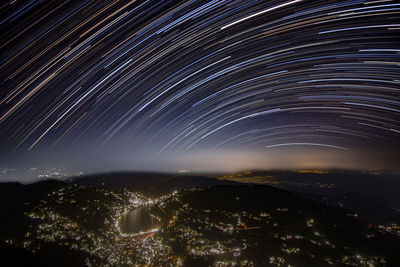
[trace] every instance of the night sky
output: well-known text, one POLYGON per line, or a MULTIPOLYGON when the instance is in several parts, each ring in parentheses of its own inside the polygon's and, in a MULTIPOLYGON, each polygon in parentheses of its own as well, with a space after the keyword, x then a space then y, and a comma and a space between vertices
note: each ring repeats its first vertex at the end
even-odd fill
POLYGON ((66 164, 96 168, 163 170, 187 169, 201 171, 255 168, 315 168, 326 167, 372 169, 398 169, 400 162, 400 1, 303 1, 299 0, 275 1, 38 1, 4 1, 0 9, 1 52, 0 63, 0 159, 3 164, 66 164))

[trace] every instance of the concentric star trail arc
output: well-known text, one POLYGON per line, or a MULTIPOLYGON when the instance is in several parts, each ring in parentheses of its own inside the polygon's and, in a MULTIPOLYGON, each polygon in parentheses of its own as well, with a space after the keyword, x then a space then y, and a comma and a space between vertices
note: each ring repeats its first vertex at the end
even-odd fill
POLYGON ((65 149, 129 149, 133 153, 146 150, 157 156, 174 152, 219 151, 254 151, 270 153, 270 148, 286 150, 301 146, 331 153, 332 148, 356 152, 371 149, 400 150, 400 3, 396 1, 313 1, 309 0, 275 1, 116 1, 17 1, 4 2, 0 8, 1 51, 0 66, 0 135, 2 156, 29 151, 48 153, 65 149))

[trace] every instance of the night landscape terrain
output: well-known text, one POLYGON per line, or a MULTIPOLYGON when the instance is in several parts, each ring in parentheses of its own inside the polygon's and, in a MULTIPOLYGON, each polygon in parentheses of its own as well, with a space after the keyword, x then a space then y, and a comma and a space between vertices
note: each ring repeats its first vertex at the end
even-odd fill
POLYGON ((397 266, 400 262, 400 210, 397 191, 399 184, 398 174, 383 177, 373 174, 352 172, 314 173, 304 173, 284 171, 255 171, 209 178, 204 176, 195 176, 152 173, 110 173, 58 180, 49 179, 26 185, 18 183, 1 183, 1 213, 7 220, 1 220, 3 261, 16 266, 83 266, 136 265, 233 266, 237 265, 306 266, 397 266), (369 180, 370 185, 365 185, 363 190, 342 182, 339 178, 369 180), (278 188, 287 188, 289 178, 305 181, 296 183, 298 190, 293 192, 278 188), (376 187, 383 179, 389 179, 392 190, 376 187), (328 181, 336 176, 337 183, 327 186, 320 181, 328 181), (392 205, 381 201, 384 196, 392 200, 392 205), (274 176, 274 187, 265 184, 271 183, 271 176, 274 176), (258 184, 250 183, 250 179, 256 179, 258 184), (243 178, 247 183, 237 182, 243 178), (375 196, 369 193, 373 188, 375 196))
POLYGON ((400 266, 400 2, 395 0, 209 0, 100 0, 74 1, 10 0, 0 4, 0 266, 340 266, 400 266))

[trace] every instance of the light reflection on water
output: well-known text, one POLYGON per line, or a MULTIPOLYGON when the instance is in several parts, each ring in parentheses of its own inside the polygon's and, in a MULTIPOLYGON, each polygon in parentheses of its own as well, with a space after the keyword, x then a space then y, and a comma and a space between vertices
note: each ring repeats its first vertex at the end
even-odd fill
POLYGON ((159 221, 152 217, 149 212, 148 207, 144 206, 141 206, 131 211, 124 215, 122 217, 119 223, 119 226, 122 233, 130 234, 134 234, 136 233, 149 231, 154 228, 159 227, 160 225, 159 221))

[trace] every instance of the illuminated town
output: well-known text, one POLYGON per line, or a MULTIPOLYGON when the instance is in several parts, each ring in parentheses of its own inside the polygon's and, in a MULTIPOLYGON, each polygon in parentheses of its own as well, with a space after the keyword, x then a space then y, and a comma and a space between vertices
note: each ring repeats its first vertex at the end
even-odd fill
POLYGON ((147 266, 159 266, 169 264, 176 266, 190 266, 195 262, 216 266, 252 266, 256 265, 285 266, 295 266, 299 264, 324 265, 374 266, 385 265, 388 259, 381 252, 371 253, 382 240, 382 236, 399 236, 399 229, 397 225, 383 226, 373 226, 363 223, 356 214, 340 212, 291 196, 288 192, 262 187, 253 188, 238 186, 219 186, 208 189, 189 188, 154 197, 150 197, 143 193, 130 191, 125 188, 110 190, 71 183, 49 193, 25 214, 32 220, 22 240, 9 239, 5 242, 15 247, 23 247, 34 254, 50 243, 84 253, 86 266, 118 266, 122 265, 147 266), (132 233, 122 232, 121 227, 121 218, 140 207, 145 208, 154 219, 161 223, 156 227, 150 225, 145 229, 132 233), (282 193, 286 200, 275 201, 267 196, 268 192, 278 199, 282 193), (368 242, 363 247, 357 246, 358 242, 368 242), (266 206, 263 201, 271 201, 266 206))

